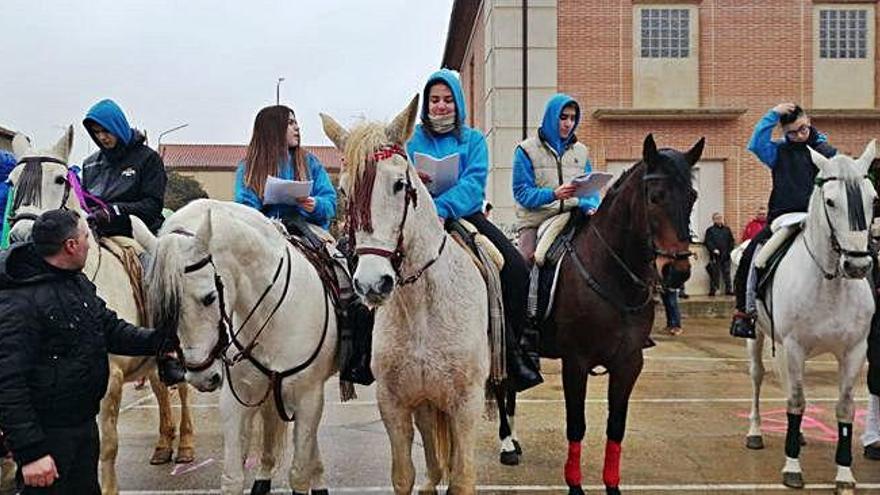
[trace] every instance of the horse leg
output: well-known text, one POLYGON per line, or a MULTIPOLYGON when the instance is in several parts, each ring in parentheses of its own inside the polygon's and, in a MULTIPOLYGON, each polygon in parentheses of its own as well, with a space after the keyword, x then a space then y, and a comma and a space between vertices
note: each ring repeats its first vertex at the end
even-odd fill
POLYGON ((418 489, 418 493, 427 494, 437 494, 436 487, 442 480, 446 459, 440 460, 438 457, 437 444, 435 436, 437 410, 427 403, 424 403, 414 410, 415 423, 421 435, 425 457, 427 472, 427 480, 425 484, 418 489))
POLYGON ((865 361, 867 342, 863 341, 838 358, 839 388, 839 397, 836 409, 836 413, 838 424, 838 440, 835 459, 837 465, 836 486, 837 493, 850 493, 854 490, 856 482, 851 469, 852 463, 852 455, 851 448, 853 428, 854 407, 853 386, 865 361))
POLYGON ((464 392, 469 395, 462 399, 456 409, 447 412, 443 417, 448 423, 451 435, 451 447, 449 485, 447 494, 462 495, 471 495, 476 493, 476 466, 475 459, 476 430, 479 422, 482 406, 483 395, 481 386, 476 386, 469 392, 464 392))
POLYGON ((381 418, 388 434, 391 446, 392 460, 392 484, 396 495, 409 495, 413 488, 415 477, 415 470, 412 460, 412 445, 414 432, 412 414, 410 410, 396 402, 394 396, 384 387, 382 383, 378 383, 377 390, 377 401, 381 418))
POLYGON ((184 382, 176 386, 181 406, 181 413, 179 427, 180 434, 177 454, 175 458, 175 463, 185 464, 193 462, 195 457, 194 444, 195 437, 189 400, 189 386, 184 382))
POLYGON ((294 396, 294 409, 296 416, 296 420, 294 424, 294 450, 292 463, 288 474, 289 484, 294 494, 308 493, 310 487, 315 491, 326 490, 326 485, 317 486, 312 484, 313 479, 318 479, 323 484, 323 465, 320 459, 313 458, 316 448, 318 427, 323 413, 324 397, 323 382, 318 380, 315 384, 304 384, 312 388, 295 387, 294 396))
POLYGON ((16 492, 16 487, 15 476, 17 467, 12 457, 10 456, 0 457, 0 495, 14 495, 16 492))
POLYGON ((260 408, 260 415, 262 419, 262 446, 260 462, 260 466, 253 483, 250 495, 268 495, 271 491, 271 481, 274 475, 276 465, 283 455, 287 431, 287 424, 281 420, 274 407, 274 402, 266 401, 260 408))
POLYGON ((749 429, 746 441, 746 447, 750 449, 763 449, 764 445, 762 437, 760 407, 760 395, 765 369, 763 362, 763 348, 765 340, 763 334, 759 333, 755 339, 747 339, 747 350, 750 361, 749 368, 750 376, 752 380, 752 392, 753 390, 751 410, 749 418, 749 429))
POLYGON ((625 364, 616 366, 610 373, 608 392, 608 414, 606 434, 606 445, 603 472, 603 478, 607 495, 619 495, 620 473, 620 463, 622 443, 624 437, 630 396, 643 367, 643 356, 640 349, 628 360, 624 361, 625 364))
POLYGON ((244 488, 244 467, 248 451, 253 423, 254 409, 242 406, 232 394, 227 383, 222 387, 219 402, 220 413, 224 439, 224 448, 223 471, 221 478, 221 494, 226 495, 241 495, 244 488))
POLYGON ((515 424, 516 400, 516 391, 511 388, 509 388, 507 392, 506 404, 507 414, 511 432, 511 438, 516 452, 518 456, 521 456, 523 452, 517 434, 515 424))
POLYGON ((783 484, 792 488, 803 488, 804 484, 799 458, 801 445, 800 440, 800 427, 806 403, 803 386, 803 378, 805 362, 805 353, 798 344, 788 338, 783 344, 785 351, 788 387, 787 396, 787 428, 785 448, 786 462, 783 468, 783 484))
POLYGON ((508 413, 507 400, 509 395, 506 391, 510 388, 506 385, 506 381, 493 387, 499 414, 500 463, 504 465, 518 465, 520 460, 513 442, 512 430, 508 413))
POLYGON ((584 437, 586 430, 585 412, 584 408, 587 385, 588 370, 586 366, 575 357, 562 357, 562 376, 566 413, 566 436, 569 443, 567 460, 565 464, 564 473, 566 483, 569 487, 569 495, 580 495, 584 494, 581 484, 582 480, 581 465, 581 443, 584 437))
POLYGON ((107 495, 114 495, 118 493, 118 485, 115 467, 115 462, 118 452, 118 433, 117 429, 124 378, 122 369, 111 360, 109 368, 109 377, 107 391, 101 402, 100 409, 100 467, 102 494, 107 495))
POLYGON ((151 388, 158 402, 159 420, 159 437, 150 461, 151 465, 159 465, 168 463, 172 461, 173 453, 173 444, 175 436, 175 428, 170 396, 168 388, 159 380, 157 372, 154 370, 149 373, 148 377, 151 388))

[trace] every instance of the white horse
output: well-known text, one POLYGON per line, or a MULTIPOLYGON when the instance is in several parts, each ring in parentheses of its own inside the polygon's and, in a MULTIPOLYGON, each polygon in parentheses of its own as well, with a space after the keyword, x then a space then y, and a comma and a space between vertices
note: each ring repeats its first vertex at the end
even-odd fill
POLYGON ((836 484, 839 493, 851 491, 856 486, 851 467, 852 424, 854 415, 853 394, 854 383, 866 358, 866 340, 872 315, 875 309, 871 289, 865 278, 871 268, 871 258, 868 252, 868 232, 876 193, 866 174, 876 152, 873 140, 858 160, 842 155, 828 159, 811 149, 812 161, 819 169, 804 228, 780 264, 764 304, 759 302, 758 327, 763 335, 748 342, 753 396, 747 445, 751 448, 763 448, 759 399, 764 370, 762 355, 765 337, 773 339, 778 347, 777 358, 787 396, 788 428, 785 447, 786 461, 783 470, 783 484, 798 489, 804 484, 798 457, 800 449, 800 424, 806 404, 803 387, 805 360, 823 353, 832 353, 838 361, 839 396, 836 409, 839 431, 836 458, 837 469, 836 484))
POLYGON ((223 494, 241 494, 244 486, 244 468, 255 414, 260 411, 263 421, 263 458, 251 493, 268 494, 275 465, 283 453, 287 428, 280 415, 294 416, 294 455, 288 479, 294 493, 327 493, 316 434, 324 407, 324 383, 336 371, 337 325, 331 301, 314 266, 286 239, 279 227, 256 210, 239 204, 197 199, 168 218, 156 239, 140 222, 135 224, 135 236, 155 258, 148 279, 149 307, 157 322, 177 328, 187 368, 186 380, 201 391, 212 391, 223 385, 219 399, 224 439, 224 464, 221 485, 223 494))
POLYGON ((392 484, 397 495, 411 493, 415 475, 412 461, 413 415, 424 442, 428 479, 422 490, 434 492, 448 465, 450 494, 474 494, 476 478, 474 456, 477 424, 484 404, 484 388, 489 372, 488 316, 486 284, 468 253, 446 235, 429 194, 401 149, 411 134, 418 109, 418 97, 387 126, 368 122, 348 132, 328 116, 322 115, 325 133, 345 155, 344 179, 353 193, 349 211, 359 263, 354 276, 355 289, 368 304, 377 307, 373 337, 372 369, 376 378, 378 406, 392 446, 392 484))
MULTIPOLYGON (((33 221, 43 211, 60 208, 66 208, 84 213, 72 189, 74 177, 69 174, 67 163, 73 140, 73 129, 70 127, 53 148, 42 150, 32 148, 30 143, 21 133, 14 138, 13 147, 16 155, 20 160, 32 159, 33 165, 21 164, 11 172, 9 179, 15 189, 15 207, 12 213, 15 221, 10 234, 12 238, 27 239, 33 221)), ((117 424, 119 415, 123 383, 148 378, 159 405, 159 438, 150 462, 155 465, 172 461, 175 432, 174 418, 168 389, 158 379, 155 358, 110 355, 109 381, 106 394, 101 402, 100 419, 101 450, 100 455, 102 493, 107 494, 119 493, 115 463, 118 452, 117 424)), ((99 246, 94 237, 89 236, 90 250, 83 272, 96 285, 98 295, 123 319, 137 325, 146 324, 140 320, 130 279, 121 261, 107 249, 99 246)), ((176 462, 191 462, 194 458, 194 435, 186 385, 177 387, 182 407, 180 422, 180 438, 176 462)))

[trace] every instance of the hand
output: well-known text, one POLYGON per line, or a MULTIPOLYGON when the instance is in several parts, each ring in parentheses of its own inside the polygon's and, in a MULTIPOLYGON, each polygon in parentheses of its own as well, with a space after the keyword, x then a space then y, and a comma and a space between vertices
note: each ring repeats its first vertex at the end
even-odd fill
POLYGON ((597 208, 589 208, 586 212, 586 214, 587 216, 591 216, 595 214, 597 210, 595 209, 597 208))
POLYGON ((573 197, 575 190, 575 186, 572 184, 565 184, 557 187, 554 191, 554 195, 556 199, 563 200, 573 197))
POLYGON ((712 251, 714 252, 713 253, 717 255, 720 255, 720 250, 716 249, 712 251))
POLYGON ((422 171, 417 171, 418 175, 422 181, 425 185, 429 184, 433 181, 432 180, 430 175, 422 171))
POLYGON ((105 226, 111 223, 115 215, 112 208, 106 209, 102 208, 95 210, 88 215, 87 220, 90 225, 94 224, 100 226, 105 226))
POLYGON ((297 198, 297 201, 301 208, 303 208, 306 212, 311 213, 314 211, 316 204, 315 198, 310 196, 309 197, 297 198))
POLYGON ((796 105, 794 103, 789 102, 785 103, 781 103, 772 108, 776 114, 781 115, 787 114, 794 111, 796 105))
POLYGON ((49 454, 41 458, 26 465, 22 469, 22 474, 25 485, 36 487, 50 487, 59 476, 53 459, 49 454))

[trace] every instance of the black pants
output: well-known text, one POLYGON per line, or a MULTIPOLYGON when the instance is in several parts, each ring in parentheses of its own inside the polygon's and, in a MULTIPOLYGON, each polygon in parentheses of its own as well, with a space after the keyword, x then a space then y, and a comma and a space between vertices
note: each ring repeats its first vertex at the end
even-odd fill
POLYGON ((875 257, 872 272, 872 286, 875 303, 875 312, 872 318, 870 330, 868 338, 867 361, 868 361, 867 383, 869 391, 872 395, 880 395, 880 297, 878 297, 878 286, 880 286, 880 264, 875 257))
POLYGON ((706 266, 710 277, 710 293, 720 292, 722 280, 724 285, 724 290, 729 293, 732 289, 730 275, 730 259, 729 254, 725 260, 719 256, 712 255, 710 263, 706 266))
POLYGON ((764 228, 755 235, 744 251, 739 263, 735 277, 734 283, 736 302, 736 308, 741 311, 745 311, 746 301, 746 288, 749 270, 756 247, 760 244, 765 243, 772 235, 769 222, 764 228))
MULTIPOLYGON (((500 273, 506 328, 511 329, 514 339, 513 341, 517 351, 519 342, 526 324, 529 275, 529 271, 523 257, 503 233, 480 212, 463 218, 473 224, 480 233, 487 237, 502 254, 504 261, 504 266, 500 273)), ((510 342, 508 337, 508 347, 512 349, 510 342)))
POLYGON ((43 488, 24 486, 20 466, 17 474, 21 495, 100 495, 101 491, 98 479, 99 437, 97 423, 93 420, 79 426, 66 428, 43 428, 49 445, 49 450, 58 471, 59 477, 52 486, 43 488))

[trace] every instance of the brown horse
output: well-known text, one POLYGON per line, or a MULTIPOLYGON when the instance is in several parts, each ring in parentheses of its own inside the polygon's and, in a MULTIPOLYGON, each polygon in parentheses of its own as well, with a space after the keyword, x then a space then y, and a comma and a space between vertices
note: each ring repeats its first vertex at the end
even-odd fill
POLYGON ((566 410, 566 431, 569 447, 564 476, 571 495, 582 494, 580 454, 586 427, 584 407, 588 374, 597 366, 603 366, 609 373, 607 436, 603 480, 608 494, 619 494, 619 466, 629 398, 643 366, 642 350, 649 337, 654 318, 654 293, 659 282, 671 287, 680 287, 690 275, 689 250, 689 217, 697 195, 691 184, 691 169, 701 156, 704 144, 703 138, 685 153, 670 149, 658 149, 651 134, 644 141, 642 159, 619 178, 605 197, 599 209, 568 244, 557 286, 557 298, 551 318, 557 329, 557 344, 561 350, 563 382, 566 410))

